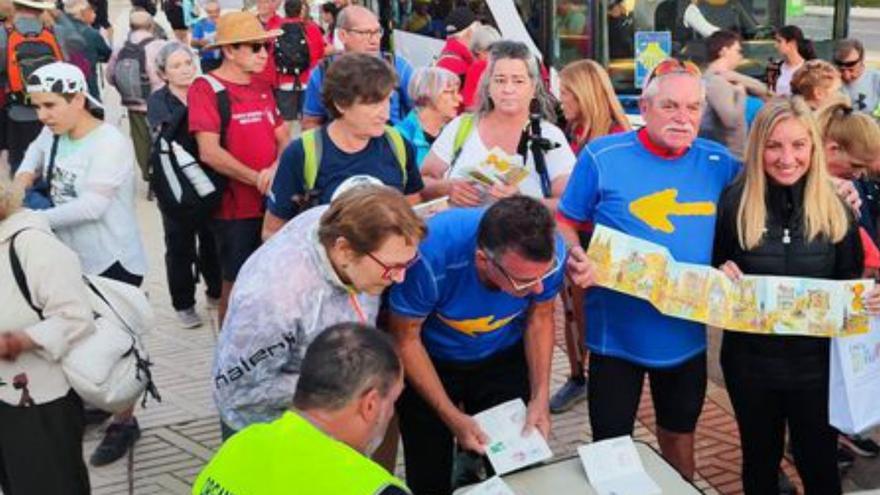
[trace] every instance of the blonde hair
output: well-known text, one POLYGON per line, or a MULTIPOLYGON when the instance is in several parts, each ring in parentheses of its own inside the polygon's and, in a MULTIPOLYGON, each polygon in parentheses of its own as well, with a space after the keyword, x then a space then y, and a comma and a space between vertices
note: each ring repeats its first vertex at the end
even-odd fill
POLYGON ((623 109, 615 93, 608 75, 601 65, 592 60, 585 59, 573 62, 565 66, 559 73, 561 87, 566 89, 572 93, 576 99, 584 131, 579 135, 574 137, 577 148, 597 137, 607 135, 614 124, 628 131, 631 127, 623 109))
POLYGON ((765 231, 767 216, 765 197, 767 182, 763 158, 766 142, 777 125, 785 120, 794 119, 807 129, 811 142, 810 164, 807 171, 803 202, 804 216, 804 231, 809 242, 821 235, 833 242, 839 242, 845 235, 849 226, 849 219, 846 209, 834 190, 826 164, 822 142, 815 120, 810 109, 800 96, 774 98, 764 106, 755 119, 746 145, 744 170, 740 179, 743 183, 743 192, 737 212, 737 230, 740 246, 747 251, 760 245, 765 231))
POLYGON ((800 68, 796 70, 792 77, 791 86, 793 93, 802 96, 808 100, 816 100, 818 90, 822 89, 827 90, 831 88, 836 81, 840 81, 841 79, 838 69, 828 62, 820 59, 813 59, 805 62, 800 68))
POLYGON ((22 188, 15 184, 9 176, 8 168, 4 167, 0 167, 0 221, 3 221, 20 209, 24 195, 22 188))
POLYGON ((817 117, 819 128, 824 140, 836 142, 847 154, 868 162, 873 161, 880 153, 880 125, 868 114, 854 111, 849 98, 841 94, 819 112, 817 117))

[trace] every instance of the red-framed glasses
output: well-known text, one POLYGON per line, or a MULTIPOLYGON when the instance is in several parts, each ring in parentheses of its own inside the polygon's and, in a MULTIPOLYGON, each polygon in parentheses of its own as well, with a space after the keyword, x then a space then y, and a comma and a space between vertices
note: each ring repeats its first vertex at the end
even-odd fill
POLYGON ((415 256, 407 262, 400 264, 387 264, 379 259, 374 255, 370 253, 366 253, 367 256, 383 268, 382 279, 385 280, 391 280, 393 275, 395 274, 404 272, 409 269, 417 263, 420 257, 418 251, 415 256))

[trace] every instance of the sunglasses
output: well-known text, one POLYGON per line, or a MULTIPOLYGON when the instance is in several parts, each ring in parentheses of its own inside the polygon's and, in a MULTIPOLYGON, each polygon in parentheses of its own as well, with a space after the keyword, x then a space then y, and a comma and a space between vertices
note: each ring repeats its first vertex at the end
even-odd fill
POLYGON ((381 28, 378 29, 374 30, 349 29, 344 29, 346 31, 360 35, 369 38, 381 38, 385 31, 381 28))
POLYGON ((391 280, 393 275, 404 272, 416 264, 420 257, 418 251, 415 256, 407 262, 399 264, 386 264, 371 253, 366 253, 366 255, 380 266, 384 270, 381 276, 383 280, 391 280))
POLYGON ((669 58, 662 61, 654 67, 649 76, 645 82, 645 87, 652 80, 655 78, 673 74, 689 74, 700 78, 703 74, 697 65, 690 61, 683 61, 673 58, 669 58))
POLYGON ((247 46, 251 49, 252 53, 256 54, 263 50, 269 51, 271 43, 269 42, 255 42, 251 43, 239 43, 234 46, 238 47, 247 46))
POLYGON ((495 255, 485 249, 484 251, 487 257, 507 279, 515 291, 519 292, 524 291, 533 287, 540 282, 545 280, 559 271, 562 265, 556 256, 553 257, 553 262, 549 269, 541 276, 530 280, 523 280, 512 276, 500 263, 495 255))
POLYGON ((841 69, 849 69, 854 68, 859 65, 863 59, 859 58, 851 61, 846 61, 835 59, 834 61, 834 65, 841 69))

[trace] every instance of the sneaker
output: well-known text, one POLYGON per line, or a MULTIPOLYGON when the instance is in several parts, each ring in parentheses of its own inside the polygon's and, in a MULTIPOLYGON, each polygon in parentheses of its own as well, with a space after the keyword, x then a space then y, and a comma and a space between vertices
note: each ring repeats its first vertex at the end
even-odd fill
POLYGON ((200 317, 194 307, 177 311, 176 313, 181 326, 186 329, 190 329, 200 327, 203 323, 200 317))
POLYGON ((135 443, 141 436, 141 432, 136 418, 132 417, 131 420, 123 423, 111 423, 106 430, 105 435, 101 442, 90 457, 90 464, 95 467, 103 466, 111 463, 123 457, 129 449, 133 447, 135 443))
POLYGON ((845 470, 853 466, 855 462, 855 457, 850 452, 843 448, 837 448, 837 462, 839 470, 845 470))
POLYGON ((553 396, 550 401, 550 411, 554 414, 558 414, 569 410, 578 403, 587 399, 587 381, 580 384, 569 378, 566 382, 553 396))
POLYGON ((798 495, 798 491, 785 472, 780 469, 778 473, 778 491, 779 495, 798 495))
POLYGON ((880 446, 875 441, 868 437, 864 437, 857 435, 849 435, 841 434, 839 437, 840 444, 851 452, 862 457, 873 458, 880 455, 880 446))

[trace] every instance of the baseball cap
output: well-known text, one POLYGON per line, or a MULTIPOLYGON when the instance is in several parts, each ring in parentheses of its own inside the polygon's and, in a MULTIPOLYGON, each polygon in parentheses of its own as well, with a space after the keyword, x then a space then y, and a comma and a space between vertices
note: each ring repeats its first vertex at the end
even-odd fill
POLYGON ((63 94, 72 94, 83 93, 92 105, 103 108, 102 103, 89 94, 84 74, 77 66, 64 62, 54 62, 35 69, 26 82, 26 91, 30 93, 41 92, 63 94))

